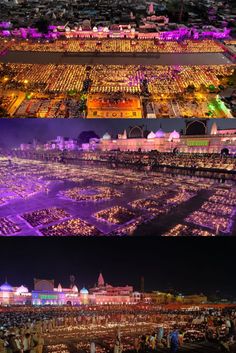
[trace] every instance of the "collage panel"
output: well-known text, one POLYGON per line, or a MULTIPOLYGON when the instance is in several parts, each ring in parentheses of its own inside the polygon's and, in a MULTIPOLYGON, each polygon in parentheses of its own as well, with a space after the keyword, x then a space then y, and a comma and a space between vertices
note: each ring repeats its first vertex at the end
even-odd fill
POLYGON ((141 125, 139 120, 133 120, 133 124, 124 120, 95 120, 37 119, 11 120, 5 119, 0 121, 1 129, 4 133, 1 140, 0 231, 1 236, 44 236, 48 237, 67 236, 198 236, 208 237, 236 235, 236 119, 212 119, 189 120, 179 119, 146 120, 141 125))
POLYGON ((0 258, 0 306, 0 345, 2 352, 11 351, 17 346, 19 351, 63 353, 125 352, 123 353, 148 352, 212 353, 236 351, 235 333, 236 321, 236 294, 234 282, 234 238, 225 239, 181 238, 153 238, 152 247, 148 238, 120 238, 115 240, 116 248, 114 250, 114 238, 79 239, 66 237, 58 239, 48 238, 27 238, 27 248, 21 238, 5 238, 0 240, 5 249, 0 258))
POLYGON ((124 4, 123 11, 131 13, 119 22, 119 9, 114 23, 109 19, 110 5, 104 13, 104 5, 99 3, 95 5, 96 10, 87 10, 82 16, 83 2, 79 5, 75 3, 70 4, 72 13, 76 12, 76 21, 66 13, 65 7, 60 10, 54 8, 45 13, 45 7, 32 2, 31 6, 17 5, 12 12, 19 18, 13 21, 9 14, 9 8, 3 0, 2 8, 8 15, 0 17, 0 116, 6 118, 122 118, 126 119, 149 118, 236 118, 236 70, 235 12, 230 16, 231 0, 223 0, 218 9, 216 4, 212 7, 202 4, 206 11, 200 9, 196 3, 186 4, 181 0, 181 8, 185 6, 184 17, 192 17, 184 21, 177 16, 175 7, 167 2, 162 9, 155 3, 141 4, 137 14, 137 6, 124 4), (23 13, 27 16, 27 26, 20 19, 23 13), (98 20, 97 15, 101 11, 106 20, 98 20), (205 24, 205 11, 208 15, 208 22, 205 24))

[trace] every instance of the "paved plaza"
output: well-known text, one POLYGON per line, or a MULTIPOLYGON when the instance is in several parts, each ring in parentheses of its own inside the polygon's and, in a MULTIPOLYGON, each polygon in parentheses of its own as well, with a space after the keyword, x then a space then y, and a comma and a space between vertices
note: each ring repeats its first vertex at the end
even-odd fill
POLYGON ((168 236, 189 235, 209 236, 234 234, 235 230, 236 191, 234 183, 229 181, 224 186, 215 180, 184 176, 176 176, 163 173, 140 171, 120 168, 115 170, 105 165, 67 165, 26 160, 14 159, 13 164, 7 167, 5 159, 1 161, 0 198, 0 235, 43 235, 47 236, 80 235, 132 235, 159 234, 168 236))

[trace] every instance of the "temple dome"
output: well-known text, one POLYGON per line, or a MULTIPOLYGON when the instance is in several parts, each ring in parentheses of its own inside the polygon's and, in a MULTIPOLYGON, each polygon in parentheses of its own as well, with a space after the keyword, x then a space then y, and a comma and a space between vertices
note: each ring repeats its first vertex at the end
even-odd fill
POLYGON ((13 287, 9 284, 6 282, 0 286, 0 291, 10 292, 13 291, 13 287))
POLYGON ((155 133, 156 138, 160 138, 165 136, 165 132, 160 128, 156 133, 156 135, 155 133))
POLYGON ((78 288, 75 284, 72 289, 72 291, 78 293, 78 288))
POLYGON ((26 287, 22 285, 21 286, 17 288, 16 292, 19 294, 24 293, 28 293, 29 292, 27 287, 26 287))
POLYGON ((89 293, 87 289, 84 287, 80 290, 80 294, 88 294, 89 293))
POLYGON ((180 134, 175 130, 171 133, 170 134, 169 138, 170 140, 173 139, 179 139, 180 138, 180 134))
POLYGON ((152 139, 156 137, 155 133, 154 132, 150 132, 147 137, 147 139, 152 139))
POLYGON ((104 140, 111 140, 111 135, 109 133, 105 133, 102 138, 104 140))

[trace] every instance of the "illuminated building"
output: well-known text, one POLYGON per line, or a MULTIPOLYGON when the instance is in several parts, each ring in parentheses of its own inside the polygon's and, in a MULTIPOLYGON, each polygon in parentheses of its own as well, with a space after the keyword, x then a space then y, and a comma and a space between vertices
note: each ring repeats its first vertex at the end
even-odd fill
POLYGON ((236 128, 226 129, 219 129, 215 121, 210 129, 208 129, 206 121, 204 119, 196 121, 190 121, 186 122, 186 126, 183 133, 174 130, 171 132, 166 132, 160 127, 156 132, 148 131, 142 126, 136 126, 130 127, 128 131, 124 129, 123 133, 118 134, 114 139, 111 134, 107 132, 99 139, 92 138, 89 143, 86 143, 79 147, 77 140, 73 139, 68 139, 58 136, 55 140, 50 141, 43 145, 29 143, 28 145, 24 143, 20 145, 20 150, 46 150, 91 151, 139 151, 177 152, 190 153, 223 153, 236 154, 236 128))
POLYGON ((70 305, 103 304, 132 304, 136 302, 140 299, 139 293, 133 291, 133 286, 115 287, 105 283, 101 272, 98 279, 98 282, 95 287, 88 290, 84 287, 79 291, 76 285, 71 286, 71 288, 63 288, 60 283, 56 288, 54 280, 34 279, 34 289, 30 293, 27 288, 23 286, 17 287, 13 287, 6 282, 0 286, 0 305, 20 305, 30 303, 34 305, 70 305))
POLYGON ((179 303, 184 304, 194 304, 198 305, 199 304, 203 304, 207 302, 207 298, 206 296, 202 294, 197 295, 187 295, 177 294, 177 295, 170 293, 166 292, 154 291, 150 293, 145 293, 142 295, 143 299, 146 303, 161 304, 179 303))
POLYGON ((21 305, 30 304, 38 306, 39 305, 73 305, 88 305, 127 304, 135 304, 141 302, 153 304, 168 304, 172 303, 191 304, 202 304, 207 302, 207 298, 204 294, 196 295, 185 295, 179 294, 175 295, 171 293, 158 291, 139 293, 141 292, 134 291, 132 286, 113 286, 105 283, 103 276, 100 272, 97 282, 93 288, 87 289, 84 286, 80 291, 76 285, 72 285, 68 288, 63 288, 60 282, 56 288, 54 280, 34 279, 34 289, 31 293, 25 286, 13 287, 10 284, 6 282, 0 286, 0 305, 21 305))
POLYGON ((224 150, 231 154, 236 154, 236 128, 232 129, 218 129, 216 123, 213 124, 211 130, 208 131, 206 122, 202 120, 197 121, 187 122, 185 130, 183 134, 181 134, 175 130, 171 132, 164 132, 161 128, 155 132, 152 132, 147 133, 142 127, 138 126, 132 128, 127 132, 125 130, 123 134, 119 134, 117 139, 113 139, 107 132, 100 140, 99 149, 103 151, 110 151, 114 150, 127 151, 149 151, 156 150, 160 152, 169 152, 176 151, 188 153, 220 153, 224 150))
POLYGON ((84 286, 80 291, 81 304, 88 304, 89 302, 89 293, 88 291, 84 286))
POLYGON ((21 304, 25 304, 29 301, 31 300, 31 293, 29 293, 28 288, 22 285, 18 287, 13 287, 6 281, 5 283, 0 286, 0 305, 7 305, 16 304, 20 305, 21 304))
POLYGON ((104 304, 113 303, 111 304, 125 303, 129 304, 134 302, 133 290, 133 286, 113 287, 112 285, 106 284, 101 273, 100 272, 97 285, 95 285, 95 287, 90 289, 90 298, 91 302, 98 304, 104 304))
POLYGON ((59 305, 68 304, 75 305, 80 303, 78 289, 75 285, 71 288, 62 288, 61 284, 58 285, 58 287, 55 287, 54 280, 48 280, 34 279, 34 289, 32 292, 32 305, 59 305))

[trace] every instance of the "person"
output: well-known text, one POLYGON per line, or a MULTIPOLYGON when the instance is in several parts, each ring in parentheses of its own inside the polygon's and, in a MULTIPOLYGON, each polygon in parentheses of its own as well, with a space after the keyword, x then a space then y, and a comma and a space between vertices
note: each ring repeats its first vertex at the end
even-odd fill
POLYGON ((166 337, 166 344, 167 348, 170 348, 170 343, 171 333, 168 329, 166 337))
POLYGON ((229 318, 228 317, 225 321, 226 331, 227 335, 229 335, 231 327, 231 322, 229 318))
POLYGON ((164 333, 164 329, 163 326, 161 326, 158 328, 157 339, 159 345, 162 341, 164 333))
POLYGON ((122 353, 123 349, 123 348, 120 338, 117 336, 115 343, 114 349, 114 353, 122 353))
POLYGON ((18 333, 16 335, 15 342, 18 349, 18 351, 22 353, 23 351, 23 344, 21 335, 18 333))
POLYGON ((137 336, 134 341, 134 348, 136 352, 139 352, 140 348, 139 338, 138 340, 137 336))
POLYGON ((120 340, 116 339, 114 349, 114 353, 119 353, 119 341, 120 340))
POLYGON ((121 340, 121 331, 119 326, 117 329, 117 338, 120 342, 121 340))
POLYGON ((150 348, 153 350, 155 350, 156 346, 156 337, 154 332, 153 334, 151 334, 149 338, 150 348))
POLYGON ((31 336, 29 332, 26 332, 23 339, 23 352, 26 353, 30 353, 31 349, 31 336))
POLYGON ((91 342, 90 347, 90 353, 96 353, 96 347, 94 342, 91 342))
POLYGON ((170 349, 171 353, 176 353, 178 351, 179 345, 179 335, 177 329, 174 329, 171 334, 170 337, 170 349))
POLYGON ((21 351, 21 349, 18 344, 18 339, 16 339, 16 337, 15 333, 12 332, 9 336, 9 348, 12 353, 20 353, 21 351))
POLYGON ((0 353, 6 353, 6 351, 4 337, 3 331, 0 331, 0 353))
POLYGON ((184 339, 184 332, 182 331, 180 331, 179 336, 179 346, 181 347, 183 345, 184 339))
POLYGON ((35 351, 36 349, 36 353, 41 353, 43 352, 44 340, 41 334, 37 333, 37 345, 35 351))
POLYGON ((142 335, 140 341, 140 351, 143 352, 146 350, 146 336, 144 335, 142 335))

